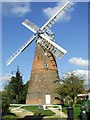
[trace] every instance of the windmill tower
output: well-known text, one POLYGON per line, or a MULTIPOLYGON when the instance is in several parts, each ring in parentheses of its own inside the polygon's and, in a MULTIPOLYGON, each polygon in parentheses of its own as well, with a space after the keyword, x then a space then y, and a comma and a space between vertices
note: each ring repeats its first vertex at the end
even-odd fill
POLYGON ((67 53, 67 51, 57 44, 54 41, 52 33, 47 29, 52 26, 57 20, 61 12, 62 15, 64 9, 64 11, 68 9, 72 4, 71 2, 67 2, 49 19, 40 29, 38 26, 26 19, 22 24, 29 29, 35 33, 22 47, 13 54, 7 62, 7 66, 8 65, 22 52, 33 42, 36 37, 36 49, 34 57, 34 61, 33 62, 31 75, 28 88, 26 103, 29 104, 55 104, 56 102, 55 98, 59 97, 56 95, 55 90, 58 86, 58 82, 57 82, 59 79, 58 70, 56 62, 55 57, 58 57, 60 60, 62 56, 67 53))
POLYGON ((44 49, 38 44, 37 43, 34 57, 34 59, 32 67, 31 75, 29 83, 27 95, 26 104, 53 104, 57 103, 58 100, 55 99, 59 96, 56 93, 56 89, 58 86, 60 81, 58 73, 58 70, 55 58, 51 52, 47 51, 47 49, 44 49))

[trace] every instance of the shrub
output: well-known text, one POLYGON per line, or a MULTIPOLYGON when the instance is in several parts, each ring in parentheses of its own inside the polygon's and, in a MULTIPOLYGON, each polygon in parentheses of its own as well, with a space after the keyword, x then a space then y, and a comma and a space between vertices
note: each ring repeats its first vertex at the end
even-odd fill
POLYGON ((9 108, 10 104, 7 96, 6 93, 3 92, 2 95, 2 115, 8 114, 9 112, 9 108))

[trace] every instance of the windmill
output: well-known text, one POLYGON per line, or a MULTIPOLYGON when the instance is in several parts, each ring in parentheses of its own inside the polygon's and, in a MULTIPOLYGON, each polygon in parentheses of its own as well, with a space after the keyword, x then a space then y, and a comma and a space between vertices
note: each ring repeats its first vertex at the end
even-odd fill
POLYGON ((29 104, 52 104, 56 103, 54 102, 55 97, 57 97, 56 93, 53 92, 52 88, 55 87, 55 89, 58 85, 56 81, 59 81, 56 79, 59 79, 57 66, 56 62, 55 57, 57 57, 60 59, 61 59, 63 55, 67 53, 68 52, 59 45, 55 43, 53 36, 53 33, 48 29, 58 20, 60 13, 62 14, 64 9, 64 11, 68 9, 72 4, 71 2, 67 2, 49 19, 40 29, 38 26, 26 19, 22 24, 27 28, 33 32, 34 32, 34 35, 31 37, 30 37, 28 41, 8 59, 7 64, 8 65, 22 52, 36 39, 36 49, 35 53, 34 58, 32 69, 31 76, 29 83, 27 96, 26 103, 29 104))

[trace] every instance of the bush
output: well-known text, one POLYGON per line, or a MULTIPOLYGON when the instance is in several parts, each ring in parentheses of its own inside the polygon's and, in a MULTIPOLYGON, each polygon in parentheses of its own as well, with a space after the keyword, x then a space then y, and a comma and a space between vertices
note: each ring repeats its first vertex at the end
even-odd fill
POLYGON ((6 93, 3 92, 2 95, 2 115, 5 115, 9 113, 9 108, 10 104, 7 96, 6 93))
POLYGON ((74 107, 80 107, 82 105, 78 104, 75 104, 74 107))
POLYGON ((9 119, 13 120, 17 120, 17 117, 13 115, 5 115, 4 117, 3 115, 3 120, 11 120, 9 119))

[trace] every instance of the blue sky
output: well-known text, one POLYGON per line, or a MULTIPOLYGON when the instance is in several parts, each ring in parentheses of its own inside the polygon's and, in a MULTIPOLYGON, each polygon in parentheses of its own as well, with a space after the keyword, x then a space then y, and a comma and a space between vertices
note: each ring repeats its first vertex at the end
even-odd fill
MULTIPOLYGON (((50 13, 52 13, 53 14, 55 10, 59 7, 61 3, 53 3, 41 2, 34 2, 28 3, 3 3, 2 6, 2 66, 3 82, 4 80, 6 81, 8 76, 12 71, 16 71, 18 65, 20 68, 20 70, 23 76, 23 81, 24 83, 30 79, 30 75, 32 66, 35 49, 35 41, 22 53, 8 66, 6 64, 7 59, 18 49, 33 35, 33 32, 32 32, 26 28, 21 24, 25 19, 27 19, 31 21, 40 27, 48 20, 51 15, 50 13)), ((87 75, 88 65, 87 67, 88 59, 88 3, 79 2, 72 6, 72 7, 63 18, 53 25, 51 29, 55 34, 55 39, 56 43, 57 43, 67 50, 69 52, 60 60, 59 61, 56 57, 60 77, 65 73, 71 71, 71 70, 78 71, 78 74, 83 74, 87 75)))

